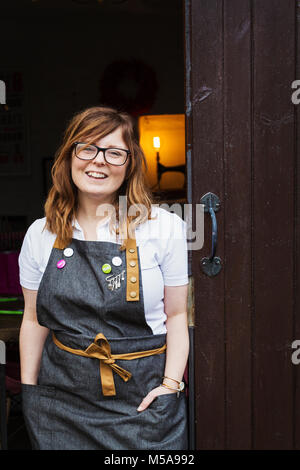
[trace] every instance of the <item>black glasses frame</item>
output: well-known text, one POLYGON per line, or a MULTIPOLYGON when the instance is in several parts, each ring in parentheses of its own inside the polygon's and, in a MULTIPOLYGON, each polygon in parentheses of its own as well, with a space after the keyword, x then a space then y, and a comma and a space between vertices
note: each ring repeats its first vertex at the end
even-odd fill
POLYGON ((104 159, 108 164, 116 166, 122 166, 127 162, 128 158, 131 153, 129 150, 121 148, 111 148, 113 147, 105 148, 101 148, 97 146, 94 144, 90 144, 82 142, 74 142, 73 147, 74 145, 75 151, 75 153, 76 157, 82 160, 87 161, 91 161, 95 159, 101 150, 103 153, 104 159), (106 156, 105 154, 106 150, 112 150, 112 149, 125 151, 127 154, 127 156, 125 160, 122 164, 117 164, 107 161, 106 156), (93 158, 89 159, 81 158, 77 155, 77 146, 78 144, 85 145, 89 145, 94 147, 97 149, 97 153, 96 154, 93 158))

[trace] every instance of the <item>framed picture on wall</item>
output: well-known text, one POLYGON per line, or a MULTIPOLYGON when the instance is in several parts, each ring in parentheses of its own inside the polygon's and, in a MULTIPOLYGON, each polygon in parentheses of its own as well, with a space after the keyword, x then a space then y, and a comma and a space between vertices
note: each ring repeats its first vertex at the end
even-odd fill
POLYGON ((26 83, 24 71, 18 69, 8 70, 5 68, 0 68, 0 80, 5 83, 6 96, 5 97, 6 103, 0 105, 0 176, 15 176, 19 175, 26 176, 30 176, 30 154, 29 147, 28 116, 27 107, 26 83))

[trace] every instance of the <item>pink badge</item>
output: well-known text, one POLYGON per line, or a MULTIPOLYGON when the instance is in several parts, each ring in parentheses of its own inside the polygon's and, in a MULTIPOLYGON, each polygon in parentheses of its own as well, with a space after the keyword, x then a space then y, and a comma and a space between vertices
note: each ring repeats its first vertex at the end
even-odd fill
POLYGON ((61 269, 62 268, 64 267, 66 263, 64 259, 62 259, 58 261, 57 264, 57 268, 61 269))

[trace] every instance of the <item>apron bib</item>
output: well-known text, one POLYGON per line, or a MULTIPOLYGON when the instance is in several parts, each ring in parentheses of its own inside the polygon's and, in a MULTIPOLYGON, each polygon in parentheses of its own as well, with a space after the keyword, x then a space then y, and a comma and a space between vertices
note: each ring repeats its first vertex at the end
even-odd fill
POLYGON ((186 398, 184 394, 169 393, 157 397, 145 411, 138 412, 137 407, 149 391, 161 384, 164 373, 166 352, 129 360, 123 359, 108 359, 104 365, 97 357, 84 357, 58 347, 53 340, 53 333, 58 343, 70 349, 84 351, 94 342, 96 336, 100 334, 105 338, 113 356, 163 348, 166 341, 166 334, 154 335, 145 318, 139 248, 135 246, 135 252, 130 254, 130 249, 120 251, 117 243, 79 240, 73 238, 67 251, 54 246, 40 284, 37 296, 37 315, 39 323, 51 330, 45 342, 37 385, 22 385, 23 414, 33 449, 64 450, 130 450, 134 449, 159 450, 187 450, 187 421, 186 398), (105 376, 100 370, 105 368, 113 383, 114 392, 105 393, 105 376), (101 267, 106 264, 111 265, 111 271, 104 273, 101 267), (128 373, 126 382, 126 374, 118 373, 110 367, 120 368, 128 373))

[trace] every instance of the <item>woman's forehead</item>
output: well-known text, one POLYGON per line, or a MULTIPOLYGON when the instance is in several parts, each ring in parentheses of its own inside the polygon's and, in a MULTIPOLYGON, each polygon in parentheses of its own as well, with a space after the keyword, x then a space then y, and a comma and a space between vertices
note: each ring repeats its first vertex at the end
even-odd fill
POLYGON ((124 145, 126 142, 124 136, 124 132, 122 128, 117 128, 117 129, 103 136, 99 135, 95 134, 90 135, 88 134, 81 139, 81 140, 89 143, 93 143, 100 146, 113 145, 124 145))

